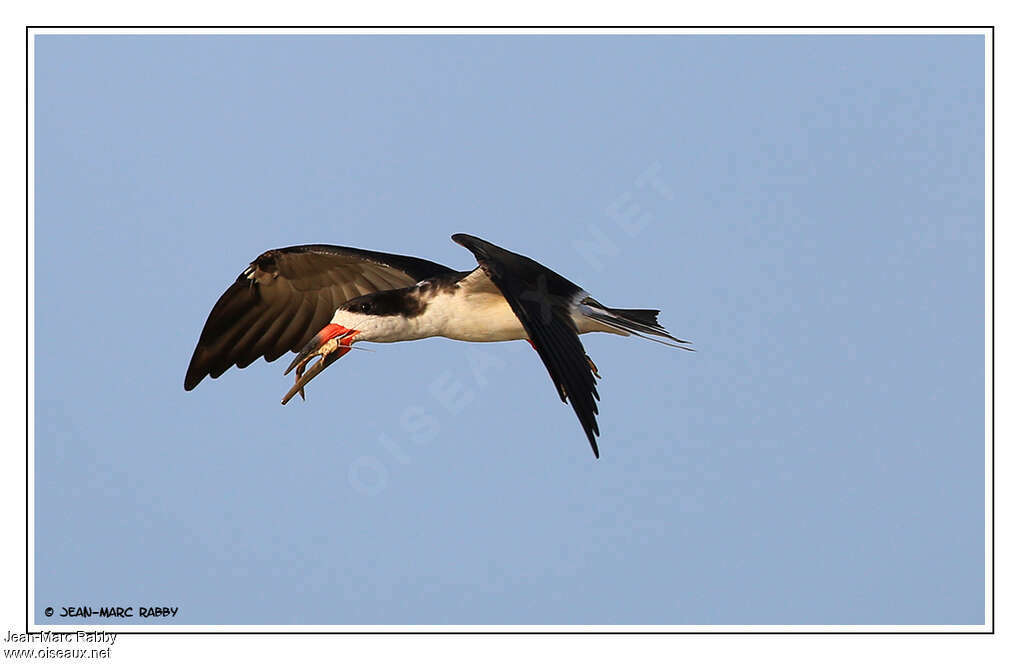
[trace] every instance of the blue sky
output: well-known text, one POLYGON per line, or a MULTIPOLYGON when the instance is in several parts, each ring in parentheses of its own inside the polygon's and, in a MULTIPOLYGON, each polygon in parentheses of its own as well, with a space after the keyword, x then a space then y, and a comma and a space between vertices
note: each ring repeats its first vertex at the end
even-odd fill
POLYGON ((984 622, 984 42, 981 36, 229 37, 36 37, 36 441, 36 622, 48 625, 44 606, 177 605, 179 624, 976 624, 984 622), (448 237, 466 231, 537 259, 615 307, 660 307, 665 327, 696 344, 697 354, 601 334, 582 339, 601 371, 601 460, 594 459, 572 411, 558 400, 540 361, 526 343, 473 345, 435 339, 351 353, 310 384, 307 403, 278 404, 292 380, 263 361, 184 393, 183 373, 209 308, 247 263, 264 249, 319 241, 415 255, 465 270, 475 261, 448 237))

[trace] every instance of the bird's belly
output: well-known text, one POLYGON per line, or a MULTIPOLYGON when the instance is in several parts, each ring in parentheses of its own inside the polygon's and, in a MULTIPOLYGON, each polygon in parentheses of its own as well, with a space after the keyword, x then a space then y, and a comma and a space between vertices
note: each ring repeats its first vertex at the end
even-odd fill
POLYGON ((444 318, 440 336, 456 340, 474 342, 491 342, 527 339, 527 333, 505 299, 499 295, 481 294, 463 298, 452 298, 451 302, 444 309, 444 318))

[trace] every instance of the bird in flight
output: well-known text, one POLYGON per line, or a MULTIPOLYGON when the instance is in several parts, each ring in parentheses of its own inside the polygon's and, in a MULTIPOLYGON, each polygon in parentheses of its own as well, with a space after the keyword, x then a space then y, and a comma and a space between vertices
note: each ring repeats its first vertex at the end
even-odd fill
POLYGON ((672 336, 657 321, 658 310, 609 308, 601 304, 583 289, 533 260, 467 234, 455 234, 452 239, 473 253, 480 266, 470 271, 457 271, 425 259, 333 245, 304 245, 266 251, 249 264, 218 300, 206 321, 184 378, 185 391, 193 390, 207 375, 215 379, 233 365, 243 369, 261 356, 272 362, 289 350, 298 353, 284 373, 296 370, 295 382, 281 402, 285 405, 296 393, 305 398, 304 388, 311 380, 360 341, 388 343, 439 336, 469 342, 528 340, 546 367, 562 401, 571 405, 597 458, 597 369, 579 341, 579 334, 591 332, 635 335, 689 351, 688 342, 672 336), (308 363, 319 360, 306 372, 308 363))

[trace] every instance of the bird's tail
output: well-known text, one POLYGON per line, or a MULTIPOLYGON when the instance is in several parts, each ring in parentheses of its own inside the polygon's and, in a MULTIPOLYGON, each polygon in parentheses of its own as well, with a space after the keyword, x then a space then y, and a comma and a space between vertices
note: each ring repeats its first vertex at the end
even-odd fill
POLYGON ((643 309, 621 309, 606 307, 591 298, 587 297, 580 304, 580 311, 585 316, 626 334, 639 336, 655 342, 690 351, 695 350, 685 345, 691 342, 677 338, 669 333, 657 320, 659 310, 643 309))

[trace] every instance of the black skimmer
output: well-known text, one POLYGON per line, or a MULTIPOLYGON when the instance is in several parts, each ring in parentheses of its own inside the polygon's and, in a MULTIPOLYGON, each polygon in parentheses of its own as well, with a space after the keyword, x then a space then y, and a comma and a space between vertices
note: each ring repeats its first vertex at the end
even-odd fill
POLYGON ((451 237, 474 254, 480 266, 470 271, 459 271, 419 258, 330 245, 306 245, 266 251, 253 261, 218 300, 205 323, 185 377, 184 390, 193 390, 207 375, 215 379, 233 365, 244 369, 260 356, 272 362, 289 350, 298 353, 284 374, 296 370, 295 383, 281 402, 285 405, 296 393, 304 397, 304 386, 359 341, 386 343, 440 336, 462 341, 481 342, 528 340, 540 356, 563 402, 570 402, 597 458, 597 368, 585 352, 578 335, 589 332, 636 335, 688 351, 687 342, 670 335, 657 321, 658 310, 606 308, 580 287, 529 258, 463 233, 451 237), (316 357, 320 360, 307 372, 306 365, 316 357))

